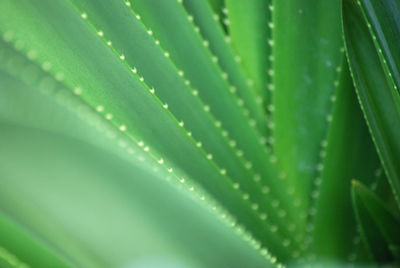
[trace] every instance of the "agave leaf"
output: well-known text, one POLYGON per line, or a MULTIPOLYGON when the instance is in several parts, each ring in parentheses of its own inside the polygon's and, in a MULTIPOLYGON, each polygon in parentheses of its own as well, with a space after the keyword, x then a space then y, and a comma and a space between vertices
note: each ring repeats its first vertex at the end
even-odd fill
MULTIPOLYGON (((272 252, 282 260, 286 259, 287 251, 296 244, 281 238, 282 234, 289 232, 286 228, 277 228, 274 219, 284 221, 283 217, 271 214, 271 222, 263 213, 265 206, 276 207, 276 202, 258 202, 267 196, 262 189, 247 194, 232 181, 196 143, 188 133, 144 83, 127 68, 125 58, 121 54, 118 58, 115 51, 111 49, 69 5, 62 1, 39 2, 41 3, 27 3, 23 8, 17 3, 5 2, 1 4, 10 11, 9 16, 1 16, 5 40, 13 36, 12 44, 20 49, 30 57, 35 53, 34 62, 42 64, 43 70, 48 70, 51 61, 52 65, 48 73, 56 79, 61 80, 64 86, 73 91, 91 107, 100 113, 129 138, 130 142, 137 143, 153 160, 158 162, 162 168, 172 173, 182 181, 196 182, 205 188, 223 204, 233 215, 237 224, 243 224, 246 228, 263 246, 268 245, 272 252), (24 18, 28 23, 20 24, 19 18, 24 18), (67 36, 80 36, 83 38, 71 39, 67 36), (52 39, 54 35, 62 38, 52 39), (59 61, 65 57, 66 61, 59 61), (159 137, 169 137, 164 139, 159 137)), ((289 217, 289 212, 278 208, 289 217)), ((86 12, 82 17, 87 17, 86 12)))
MULTIPOLYGON (((40 237, 69 260, 77 267, 121 267, 166 265, 192 267, 217 266, 231 266, 230 261, 244 265, 250 261, 259 267, 269 266, 268 262, 232 228, 227 227, 227 223, 217 218, 214 211, 206 208, 200 199, 193 199, 189 191, 180 190, 164 179, 168 173, 160 169, 148 169, 139 161, 133 164, 102 150, 79 141, 46 131, 12 125, 1 122, 1 146, 8 154, 1 154, 1 209, 9 213, 40 237), (234 254, 235 261, 231 258, 220 258, 234 254)), ((14 248, 6 247, 10 251, 14 248)))
POLYGON ((212 8, 214 13, 219 15, 220 17, 220 15, 224 13, 222 13, 225 6, 224 4, 224 0, 208 0, 208 2, 212 8))
MULTIPOLYGON (((1 3, 2 7, 10 11, 6 14, 1 16, 1 28, 5 34, 5 39, 12 37, 16 47, 23 44, 23 51, 29 55, 36 53, 35 62, 41 64, 46 71, 52 65, 49 73, 57 79, 61 80, 66 87, 74 91, 87 103, 106 117, 133 141, 143 148, 153 159, 157 159, 162 167, 169 170, 179 177, 186 176, 182 179, 196 182, 203 186, 232 212, 239 223, 245 225, 257 239, 268 245, 275 254, 285 260, 286 249, 278 235, 275 228, 268 228, 268 224, 251 201, 243 197, 242 189, 235 189, 233 182, 207 155, 195 142, 174 117, 144 83, 127 68, 125 59, 122 54, 118 57, 97 35, 84 20, 65 1, 50 1, 30 2, 23 6, 19 3, 5 1, 1 3), (78 36, 83 38, 70 38, 70 36, 78 36), (20 18, 26 21, 21 23, 20 18), (185 173, 180 173, 180 168, 185 173)), ((259 190, 258 196, 262 195, 259 190)), ((86 17, 87 13, 81 16, 86 17)))
POLYGON ((393 256, 390 251, 396 252, 396 248, 398 248, 400 244, 400 228, 399 230, 400 223, 399 219, 395 217, 373 193, 357 181, 353 181, 352 192, 353 198, 353 202, 356 212, 358 221, 359 221, 362 228, 362 232, 370 250, 375 259, 379 262, 382 263, 393 261, 393 256))
POLYGON ((369 184, 375 181, 376 170, 381 166, 361 111, 359 107, 347 64, 344 61, 341 77, 334 101, 331 123, 329 129, 326 147, 321 153, 323 158, 321 176, 315 181, 316 185, 312 196, 315 202, 310 215, 315 214, 309 228, 313 227, 311 250, 319 262, 328 261, 339 261, 346 262, 353 248, 353 240, 356 234, 356 224, 353 210, 351 205, 350 182, 352 178, 363 178, 369 184))
POLYGON ((8 216, 0 212, 0 234, 2 238, 0 244, 0 265, 3 267, 28 267, 28 264, 33 267, 59 267, 61 268, 74 266, 69 261, 65 259, 56 251, 47 246, 46 243, 37 238, 34 234, 19 224, 8 216))
POLYGON ((399 37, 396 33, 396 23, 392 23, 388 30, 381 30, 381 21, 386 21, 396 20, 397 17, 393 17, 399 5, 393 1, 379 1, 387 3, 372 7, 371 3, 367 1, 363 2, 363 8, 361 9, 356 1, 343 1, 343 20, 347 51, 354 82, 361 105, 384 168, 398 204, 400 205, 400 167, 398 164, 400 160, 400 141, 397 134, 400 133, 400 98, 398 90, 397 80, 394 79, 393 69, 395 65, 389 65, 388 62, 396 63, 397 56, 389 59, 379 52, 385 47, 387 56, 398 53, 398 46, 394 47, 388 46, 388 44, 394 44, 399 37), (368 24, 373 25, 375 30, 379 33, 379 41, 376 34, 373 30, 369 30, 368 24), (364 11, 364 5, 368 8, 368 17, 364 11), (390 35, 384 35, 388 31, 393 33, 390 35), (383 38, 390 41, 382 42, 383 38))
POLYGON ((342 40, 340 29, 340 1, 336 0, 328 1, 317 1, 313 0, 299 1, 279 1, 273 1, 272 9, 274 46, 273 52, 274 85, 273 89, 274 147, 278 160, 284 171, 288 172, 288 177, 296 187, 304 199, 308 199, 313 180, 318 174, 319 153, 321 149, 321 143, 327 134, 329 116, 331 111, 331 96, 335 94, 335 82, 338 78, 337 67, 340 67, 342 40))
POLYGON ((260 132, 264 134, 267 130, 266 119, 266 114, 263 100, 260 96, 256 96, 253 83, 250 84, 239 64, 240 58, 233 53, 235 53, 230 45, 231 41, 231 36, 226 36, 220 24, 215 19, 209 5, 204 1, 188 0, 184 0, 183 3, 186 9, 193 17, 195 25, 199 27, 201 35, 206 42, 212 52, 218 57, 221 68, 228 74, 229 80, 236 88, 238 96, 242 98, 246 106, 249 110, 251 116, 257 120, 257 126, 260 132))
POLYGON ((266 106, 271 102, 268 90, 268 86, 271 81, 268 72, 271 68, 271 62, 269 57, 272 53, 272 44, 271 33, 272 19, 269 7, 272 1, 258 0, 246 1, 226 0, 227 16, 229 22, 228 27, 229 35, 232 40, 232 46, 241 58, 241 62, 246 72, 247 76, 251 79, 251 83, 254 83, 254 89, 257 94, 263 98, 266 106))
MULTIPOLYGON (((132 176, 144 184, 149 183, 151 188, 151 181, 146 181, 155 171, 157 176, 163 178, 167 177, 170 185, 187 190, 192 198, 197 198, 212 211, 217 207, 217 215, 210 215, 211 218, 218 216, 228 221, 232 221, 232 217, 222 209, 207 195, 199 195, 199 186, 193 185, 196 189, 194 192, 190 180, 183 181, 179 180, 166 170, 154 165, 155 161, 149 157, 140 147, 133 144, 118 131, 107 126, 108 122, 95 112, 90 110, 85 103, 81 102, 58 82, 52 80, 46 74, 42 79, 38 73, 38 69, 33 69, 33 65, 29 64, 14 56, 11 61, 2 57, 2 63, 6 63, 6 68, 11 74, 0 72, 0 92, 1 100, 8 100, 2 104, 0 112, 1 120, 6 120, 15 124, 46 130, 64 135, 67 135, 85 142, 77 144, 78 148, 82 146, 87 147, 86 143, 90 143, 107 151, 97 150, 92 154, 97 155, 106 155, 113 162, 121 158, 124 163, 125 168, 120 169, 121 166, 113 167, 106 163, 95 163, 94 165, 105 166, 100 173, 107 174, 107 169, 124 170, 128 172, 133 172, 132 176), (15 76, 21 75, 21 82, 15 76), (140 165, 140 170, 135 169, 140 165), (148 162, 154 162, 150 166, 148 162)), ((19 131, 13 131, 3 140, 13 143, 2 147, 6 151, 16 153, 19 158, 18 153, 23 155, 25 149, 19 148, 31 148, 29 143, 36 144, 41 148, 40 153, 43 153, 50 145, 46 142, 49 136, 55 136, 52 134, 38 132, 25 127, 22 131, 25 135, 23 139, 28 141, 27 147, 17 139, 19 131), (30 137, 32 133, 41 137, 41 142, 37 142, 37 140, 30 137)), ((33 175, 27 171, 28 168, 24 166, 22 170, 29 173, 29 176, 19 176, 13 171, 14 163, 19 163, 7 157, 2 164, 7 167, 1 170, 6 171, 11 168, 12 178, 5 176, 0 182, 7 192, 3 197, 6 199, 10 198, 9 194, 19 196, 24 187, 31 188, 30 184, 25 185, 24 180, 28 178, 31 180, 33 175), (18 184, 17 188, 11 190, 3 185, 9 185, 7 179, 11 179, 15 177, 18 184)), ((84 255, 93 255, 85 249, 76 245, 77 241, 67 241, 64 239, 59 241, 61 234, 53 232, 49 240, 60 242, 60 247, 67 246, 66 250, 73 255, 73 259, 80 263, 84 263, 86 268, 92 264, 98 267, 99 263, 95 260, 87 259, 84 255), (69 248, 68 245, 73 245, 73 248, 69 248), (72 250, 78 247, 77 251, 72 250)), ((149 233, 158 233, 161 229, 171 233, 171 241, 165 243, 168 245, 173 245, 177 243, 177 238, 181 235, 175 233, 186 228, 179 222, 172 223, 178 229, 174 231, 169 230, 168 225, 158 226, 159 230, 150 230, 149 233)), ((73 148, 77 141, 69 142, 66 145, 63 140, 57 142, 56 153, 50 152, 51 158, 58 159, 64 159, 62 154, 64 146, 69 149, 71 143, 73 148)), ((40 164, 46 166, 42 168, 45 172, 63 172, 64 169, 58 170, 58 164, 52 168, 51 161, 40 164)), ((72 163, 65 166, 65 180, 71 180, 70 176, 71 168, 76 169, 75 165, 72 163)), ((16 208, 11 198, 10 203, 5 202, 4 205, 8 204, 7 209, 12 213, 18 212, 18 207, 16 208)), ((29 223, 35 222, 31 217, 36 217, 29 214, 23 213, 22 217, 24 222, 29 223)), ((151 212, 155 207, 147 207, 146 201, 141 199, 139 194, 138 200, 134 202, 143 204, 143 209, 150 209, 151 212)), ((171 201, 171 196, 181 195, 183 193, 167 191, 164 197, 171 201)), ((189 228, 195 228, 197 221, 190 212, 187 217, 196 223, 188 223, 189 228)), ((33 229, 44 230, 46 235, 48 225, 42 226, 45 223, 41 222, 33 229)), ((243 230, 231 228, 231 223, 220 228, 230 229, 241 234, 243 230)), ((207 257, 205 260, 199 260, 200 263, 208 262, 207 267, 216 262, 207 257)), ((72 177, 77 179, 78 184, 80 177, 87 173, 86 169, 72 177)), ((153 217, 149 222, 159 222, 162 224, 171 220, 160 220, 153 217)), ((10 127, 3 123, 0 127, 4 133, 8 132, 10 127)), ((29 156, 25 156, 20 163, 30 163, 29 156)), ((199 231, 199 235, 203 236, 202 232, 213 232, 215 227, 210 227, 210 230, 199 231)), ((54 203, 54 209, 61 209, 58 213, 64 213, 61 207, 54 203)), ((91 158, 89 153, 78 153, 83 157, 91 158)), ((46 219, 54 220, 50 215, 46 214, 41 216, 46 219)), ((135 227, 141 232, 145 232, 146 228, 140 226, 135 227)), ((31 197, 35 199, 42 198, 46 198, 41 194, 31 197)), ((187 234, 181 234, 188 239, 198 240, 196 238, 192 238, 187 234)), ((79 165, 85 166, 86 160, 78 161, 79 165)), ((28 150, 29 154, 38 153, 38 149, 32 151, 28 150)), ((148 193, 148 197, 154 202, 153 194, 148 193)), ((109 178, 113 181, 119 177, 116 175, 109 178)), ((189 209, 192 211, 199 211, 196 207, 189 209)), ((96 186, 91 186, 97 195, 96 186)), ((80 216, 72 215, 71 218, 80 218, 80 216)), ((198 229, 192 230, 187 231, 197 233, 198 229)), ((87 238, 91 244, 93 237, 87 238)), ((194 241, 184 241, 185 245, 194 241)), ((225 249, 228 251, 222 254, 229 254, 230 249, 225 249)), ((70 203, 71 211, 75 205, 70 203)), ((137 246, 134 243, 130 245, 131 248, 137 246)), ((182 213, 178 207, 176 213, 182 213)), ((121 230, 121 234, 128 231, 126 230, 121 230)), ((103 227, 107 227, 109 223, 105 223, 103 227)), ((48 178, 44 176, 47 179, 51 180, 54 176, 48 178)), ((70 155, 74 159, 78 156, 70 155)), ((147 250, 152 253, 151 247, 147 250)), ((190 266, 196 266, 193 264, 186 264, 190 266)), ((157 210, 151 213, 157 214, 157 210)), ((261 252, 265 255, 265 249, 261 252)), ((32 183, 38 182, 33 179, 32 183)), ((129 228, 135 228, 134 225, 129 227, 129 228)), ((46 181, 42 183, 46 186, 46 181)), ((161 187, 171 187, 167 185, 161 187)), ((145 211, 145 216, 149 213, 145 211)), ((167 209, 166 213, 171 212, 167 209)), ((156 259, 161 256, 155 256, 156 259)), ((153 183, 161 183, 157 181, 153 183)), ((155 255, 159 254, 155 251, 155 255)), ((207 255, 212 256, 208 252, 207 255)))
POLYGON ((116 130, 109 122, 94 111, 61 84, 46 74, 41 77, 40 68, 28 62, 18 55, 2 61, 8 66, 0 65, 0 74, 1 82, 0 99, 3 100, 0 106, 0 120, 22 126, 45 130, 64 135, 93 145, 115 154, 127 160, 131 159, 133 154, 140 156, 141 159, 147 159, 147 161, 155 161, 147 154, 145 154, 141 148, 123 135, 120 131, 116 130), (21 64, 16 64, 18 60, 21 64), (112 139, 116 143, 110 142, 112 139))
MULTIPOLYGON (((235 127, 239 121, 244 126, 249 125, 247 132, 252 132, 255 125, 260 124, 254 119, 248 116, 250 108, 244 106, 245 101, 236 95, 237 88, 230 84, 229 74, 223 71, 217 63, 221 60, 212 53, 208 46, 207 40, 203 40, 199 28, 193 24, 193 17, 186 12, 182 4, 177 1, 135 1, 133 8, 141 17, 148 28, 152 29, 154 35, 160 42, 162 47, 171 54, 171 58, 182 71, 193 87, 199 90, 199 95, 205 103, 210 104, 211 110, 227 129, 235 139, 238 132, 235 127), (230 113, 225 113, 228 109, 230 113), (232 123, 236 120, 236 124, 232 123)), ((258 115, 258 119, 264 120, 261 124, 265 126, 265 120, 258 115)), ((254 141, 259 141, 263 137, 258 137, 254 141)), ((241 134, 245 134, 242 129, 241 134)))
MULTIPOLYGON (((132 75, 125 76, 126 80, 124 81, 124 73, 127 74, 122 68, 121 62, 116 62, 112 60, 116 57, 112 54, 107 58, 108 49, 102 50, 102 45, 105 49, 105 44, 95 42, 97 38, 91 40, 90 29, 85 28, 85 23, 82 27, 74 25, 70 28, 68 24, 63 27, 59 25, 59 33, 62 34, 62 30, 67 31, 67 30, 80 29, 80 31, 89 30, 86 34, 88 38, 84 40, 76 39, 77 42, 72 44, 79 46, 88 42, 93 41, 90 45, 90 50, 87 46, 86 49, 96 55, 96 53, 101 53, 103 59, 116 71, 120 71, 119 76, 114 73, 114 80, 112 83, 113 77, 112 72, 108 72, 109 76, 103 76, 103 80, 95 78, 92 78, 100 74, 95 72, 90 73, 90 70, 101 69, 101 66, 105 66, 105 64, 97 63, 98 68, 89 68, 87 73, 81 74, 85 68, 77 55, 79 52, 74 51, 73 56, 64 58, 67 59, 61 63, 57 63, 58 67, 54 62, 52 68, 64 71, 70 71, 70 76, 66 72, 56 71, 52 72, 57 72, 56 74, 49 72, 47 73, 43 71, 39 70, 42 75, 46 74, 52 78, 62 80, 64 85, 69 89, 72 89, 75 94, 82 97, 83 100, 89 103, 91 108, 98 111, 108 120, 114 124, 119 122, 114 120, 118 117, 118 109, 116 104, 121 105, 120 108, 127 104, 126 100, 118 102, 117 99, 122 99, 121 95, 123 87, 120 82, 125 82, 125 91, 132 91, 132 87, 126 86, 126 81, 136 82, 134 81, 132 75), (112 95, 108 95, 113 87, 107 87, 109 83, 114 84, 119 90, 114 92, 112 95), (79 88, 72 85, 68 83, 74 83, 79 85, 79 88), (113 107, 107 107, 106 103, 108 103, 115 108, 113 112, 113 107), (75 80, 81 79, 80 83, 75 80), (75 67, 79 65, 79 69, 75 67), (66 61, 70 59, 70 62, 66 61), (120 84, 117 84, 119 80, 120 84)), ((22 38, 19 39, 13 44, 17 47, 25 42, 29 45, 23 49, 28 50, 28 57, 32 57, 41 51, 42 55, 38 55, 33 59, 37 62, 44 62, 41 67, 46 70, 50 66, 50 62, 45 61, 49 59, 58 59, 63 53, 69 53, 72 52, 65 49, 63 51, 63 45, 65 46, 59 38, 58 40, 59 44, 54 44, 53 50, 50 49, 34 50, 28 46, 35 46, 36 49, 47 45, 39 38, 45 38, 53 32, 46 32, 46 30, 51 31, 51 29, 44 27, 40 29, 34 28, 35 24, 31 24, 32 35, 26 35, 22 38), (36 39, 29 43, 29 38, 36 39), (42 31, 40 35, 34 31, 42 31), (42 59, 46 57, 46 60, 42 59), (42 52, 46 51, 46 53, 42 52)), ((137 99, 139 105, 133 107, 138 108, 145 106, 152 107, 151 103, 156 99, 153 97, 140 99, 146 91, 151 97, 151 93, 147 92, 147 90, 139 85, 138 87, 133 86, 134 92, 136 98, 130 98, 130 101, 137 99), (139 103, 140 100, 143 103, 139 103)), ((64 6, 59 2, 54 1, 46 7, 50 9, 64 8, 64 12, 59 12, 67 16, 74 16, 74 12, 68 12, 68 6, 64 6)), ((10 56, 8 63, 13 63, 15 57, 17 59, 22 55, 16 55, 11 51, 6 49, 6 54, 10 56)), ((31 14, 31 16, 26 16, 33 19, 36 14, 27 4, 23 10, 23 11, 31 14)), ((124 130, 131 134, 135 128, 129 129, 129 126, 125 125, 121 128, 122 125, 116 125, 123 132, 124 130)), ((81 52, 81 56, 91 56, 94 58, 89 52, 85 54, 85 47, 83 46, 76 50, 81 52)), ((79 19, 73 17, 69 21, 72 23, 79 23, 79 19)), ((53 17, 54 26, 57 26, 56 22, 61 23, 61 19, 59 20, 53 17)), ((93 61, 88 60, 84 62, 86 65, 95 64, 93 61)), ((8 20, 9 27, 14 22, 16 22, 15 27, 19 23, 12 20, 8 20)), ((166 115, 164 109, 159 109, 159 113, 162 115, 166 115)), ((49 10, 38 10, 49 15, 52 12, 45 12, 49 10)), ((17 66, 15 69, 19 67, 24 67, 26 60, 22 62, 22 66, 17 66)), ((131 137, 134 141, 138 142, 137 136, 131 137)), ((130 107, 130 114, 136 110, 130 107)), ((12 32, 8 32, 5 34, 6 38, 12 32)), ((140 121, 136 120, 134 124, 138 125, 140 121)), ((9 8, 10 12, 18 10, 9 8)), ((146 112, 156 112, 151 109, 146 112)), ((167 118, 174 119, 169 114, 167 118)), ((126 113, 121 112, 122 117, 126 113)), ((43 20, 38 20, 37 23, 38 23, 43 20)), ((2 25, 5 27, 8 25, 4 24, 2 25)), ((85 33, 79 33, 85 36, 85 33)), ((4 19, 4 15, 0 18, 4 19)), ((20 23, 18 27, 22 27, 20 23)), ((22 32, 17 32, 14 34, 21 33, 22 32)), ((144 117, 147 113, 143 113, 144 117)), ((141 127, 137 126, 137 130, 141 127)), ((135 133, 135 135, 139 135, 141 134, 135 133)), ((147 128, 140 128, 144 130, 147 128)), ((5 1, 4 4, 8 4, 5 1)), ((57 43, 57 40, 53 41, 57 43)), ((129 121, 125 117, 125 120, 129 121)), ((17 15, 13 17, 18 17, 17 15)))
MULTIPOLYGON (((98 25, 101 35, 106 35, 108 39, 112 41, 112 46, 119 51, 124 51, 125 61, 132 66, 144 77, 147 84, 154 87, 157 95, 169 104, 169 108, 174 115, 185 123, 185 128, 190 130, 194 138, 202 143, 202 147, 213 156, 213 160, 220 166, 226 169, 227 173, 236 182, 242 185, 244 191, 253 193, 260 191, 260 187, 245 179, 256 175, 250 170, 246 169, 244 160, 237 155, 229 140, 222 135, 224 131, 220 129, 217 121, 213 120, 212 115, 204 109, 205 105, 198 99, 197 95, 193 95, 193 91, 180 76, 170 60, 164 56, 164 51, 156 44, 140 21, 136 19, 135 14, 130 14, 125 2, 120 1, 104 4, 91 1, 71 1, 78 6, 79 13, 85 12, 90 17, 86 20, 98 25), (126 16, 114 16, 121 13, 126 16)), ((262 200, 258 203, 270 204, 273 200, 262 200)), ((273 215, 274 211, 269 207, 266 214, 273 215)), ((261 198, 268 198, 267 195, 261 198)))
MULTIPOLYGON (((1 112, 3 117, 14 122, 35 127, 41 127, 63 133, 65 132, 74 137, 83 133, 83 137, 77 137, 79 138, 106 149, 121 156, 121 151, 126 154, 126 150, 130 155, 135 155, 140 161, 141 166, 146 166, 143 161, 150 158, 150 161, 157 163, 157 161, 144 153, 142 148, 131 143, 131 141, 125 137, 120 137, 121 133, 105 126, 100 121, 97 114, 89 109, 83 104, 75 104, 71 99, 75 97, 68 95, 68 92, 60 92, 46 96, 39 95, 35 96, 39 92, 35 92, 36 88, 22 88, 21 84, 17 83, 2 75, 2 89, 8 89, 1 92, 1 96, 7 99, 8 105, 3 106, 1 112), (92 124, 103 131, 110 138, 103 140, 100 139, 100 144, 94 141, 99 140, 99 133, 94 133, 79 125, 83 121, 71 122, 70 116, 65 116, 60 108, 49 106, 48 102, 55 99, 59 100, 61 103, 74 104, 69 109, 74 111, 78 111, 79 117, 84 117, 83 124, 92 124), (104 144, 111 138, 117 141, 115 144, 104 144), (26 113, 31 113, 35 110, 35 116, 26 118, 26 113), (64 115, 59 119, 57 115, 64 115), (26 98, 31 98, 28 102, 26 98)), ((229 221, 230 226, 234 226, 243 222, 237 221, 223 209, 220 209, 218 204, 206 193, 186 175, 177 169, 172 175, 177 183, 182 185, 189 191, 202 200, 210 207, 214 209, 217 208, 221 216, 229 221), (177 174, 184 174, 178 177, 177 174)), ((55 90, 44 86, 49 77, 46 77, 38 83, 44 92, 55 90)), ((254 244, 260 246, 259 242, 252 240, 254 244)), ((238 231, 243 232, 243 227, 238 227, 238 231)), ((269 239, 273 238, 277 234, 272 234, 269 239)), ((162 166, 160 168, 169 174, 162 166)), ((261 253, 266 254, 265 248, 261 253)), ((282 243, 278 242, 279 248, 282 243)), ((264 227, 268 232, 269 228, 264 227)), ((66 91, 66 89, 61 89, 61 91, 66 91)), ((19 72, 23 69, 18 68, 19 72)), ((18 151, 18 147, 14 150, 18 151)), ((269 245, 273 247, 273 243, 269 245)), ((128 156, 125 155, 124 159, 128 156)))
POLYGON ((385 66, 384 68, 386 75, 393 79, 393 80, 397 89, 400 85, 400 54, 398 53, 400 49, 399 41, 400 35, 400 21, 399 17, 400 11, 400 2, 393 0, 377 1, 363 0, 358 2, 359 3, 367 23, 369 24, 370 32, 375 38, 378 51, 381 60, 385 66), (382 51, 379 52, 379 47, 382 51))
MULTIPOLYGON (((276 229, 275 225, 281 226, 280 223, 285 221, 285 219, 272 213, 269 213, 269 210, 266 210, 269 216, 267 221, 266 215, 264 218, 265 209, 272 209, 274 213, 276 209, 273 204, 273 202, 263 203, 260 202, 261 205, 255 209, 254 207, 254 203, 248 203, 247 208, 247 212, 255 213, 256 219, 263 222, 264 228, 263 232, 266 231, 271 234, 268 239, 277 239, 274 233, 278 232, 280 235, 285 232, 285 228, 276 229)), ((179 166, 173 166, 174 173, 182 175, 177 175, 181 181, 188 181, 189 185, 193 183, 190 176, 188 177, 179 171, 179 166)), ((251 198, 252 202, 259 202, 260 199, 256 198, 267 198, 268 196, 264 194, 258 195, 253 191, 248 191, 252 194, 251 198)), ((19 111, 15 108, 18 106, 8 101, 9 105, 5 107, 9 106, 9 110, 14 111, 19 111)), ((278 239, 277 241, 278 247, 281 247, 287 243, 286 240, 278 239)), ((10 94, 12 95, 15 91, 6 92, 6 98, 10 98, 10 94)), ((227 189, 231 191, 233 190, 237 191, 239 189, 233 189, 228 187, 227 189)), ((124 142, 129 144, 133 141, 124 141, 124 142)), ((247 189, 248 185, 244 185, 243 189, 247 189)), ((24 114, 20 114, 20 117, 24 118, 24 114)), ((240 196, 237 201, 243 200, 240 196)), ((261 189, 257 189, 258 192, 261 193, 261 189)), ((273 248, 273 242, 269 245, 273 248)), ((195 186, 196 190, 198 191, 197 186, 195 186)), ((48 112, 46 108, 44 112, 48 112)), ((75 128, 71 128, 76 132, 75 128)), ((212 189, 213 191, 218 190, 216 189, 212 189)), ((41 106, 39 104, 39 111, 41 106)), ((38 116, 40 121, 40 115, 38 115, 38 116)), ((25 94, 19 94, 20 96, 25 94)), ((34 107, 33 110, 37 110, 34 107)), ((19 104, 22 105, 27 105, 25 104, 19 104)), ((5 86, 6 88, 9 86, 5 86)), ((234 215, 238 217, 240 216, 234 215)), ((286 229, 286 233, 288 232, 286 229)), ((20 69, 16 68, 18 70, 20 69)), ((241 221, 238 222, 241 223, 241 221)), ((234 201, 229 201, 232 202, 234 201)))
MULTIPOLYGON (((278 179, 278 171, 271 161, 275 160, 273 159, 263 144, 264 140, 242 112, 236 103, 235 96, 229 92, 229 85, 222 77, 218 65, 214 62, 209 50, 202 42, 201 36, 195 31, 195 27, 191 24, 190 19, 183 6, 177 1, 136 1, 132 8, 143 20, 146 26, 153 31, 154 36, 159 39, 162 47, 167 51, 178 67, 182 69, 191 82, 192 86, 199 89, 199 96, 211 107, 211 111, 229 133, 229 137, 237 144, 237 154, 242 155, 247 159, 247 167, 255 169, 254 181, 261 181, 266 192, 270 189, 270 194, 276 200, 272 203, 281 204, 281 215, 297 215, 298 211, 293 205, 291 194, 285 179, 278 179), (180 27, 178 32, 175 28, 180 27)), ((283 229, 289 229, 292 221, 287 221, 283 229)), ((293 222, 297 228, 298 216, 293 216, 293 222)), ((302 229, 298 227, 296 231, 302 229)))
POLYGON ((387 178, 386 177, 383 168, 381 168, 376 171, 375 175, 377 178, 376 182, 375 182, 370 185, 366 184, 374 193, 384 204, 386 208, 393 212, 396 217, 400 217, 400 210, 398 209, 397 202, 394 197, 391 186, 390 185, 387 178))
POLYGON ((205 106, 180 76, 169 58, 164 56, 164 51, 156 44, 143 25, 129 9, 123 1, 117 1, 110 3, 100 3, 88 0, 86 1, 71 1, 78 9, 79 14, 84 12, 89 16, 86 20, 99 26, 97 32, 101 32, 101 36, 106 36, 108 40, 112 40, 112 46, 118 51, 124 51, 125 61, 144 77, 147 85, 155 89, 155 94, 168 103, 170 111, 181 121, 185 128, 191 131, 193 138, 202 143, 202 148, 211 155, 213 160, 232 178, 233 182, 241 184, 241 190, 252 194, 252 201, 260 204, 260 210, 271 216, 268 218, 275 224, 286 222, 277 216, 277 211, 270 205, 274 200, 270 197, 262 193, 261 187, 256 183, 247 179, 255 176, 254 171, 247 169, 245 160, 237 155, 234 147, 230 145, 230 140, 224 137, 223 132, 216 121, 209 112, 205 110, 205 106), (120 16, 115 14, 125 14, 120 16))

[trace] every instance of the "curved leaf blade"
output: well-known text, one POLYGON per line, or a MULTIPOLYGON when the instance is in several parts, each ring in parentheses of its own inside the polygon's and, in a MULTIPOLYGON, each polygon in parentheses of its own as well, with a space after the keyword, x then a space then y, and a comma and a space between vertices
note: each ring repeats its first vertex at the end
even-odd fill
POLYGON ((370 184, 374 182, 376 170, 381 166, 358 103, 348 68, 347 63, 344 62, 341 78, 337 90, 332 115, 332 121, 329 127, 326 150, 322 151, 324 156, 321 177, 314 182, 318 185, 312 195, 315 199, 315 215, 312 222, 313 228, 311 250, 318 261, 338 261, 347 262, 353 248, 353 242, 356 232, 356 223, 351 203, 351 178, 362 178, 370 184))
MULTIPOLYGON (((188 13, 192 15, 195 24, 199 27, 201 35, 211 50, 218 58, 219 66, 228 74, 229 80, 234 87, 235 85, 238 96, 242 98, 246 107, 250 111, 250 115, 257 120, 257 127, 261 133, 265 133, 268 129, 266 124, 267 122, 266 118, 267 116, 265 107, 266 103, 260 95, 255 94, 255 85, 247 80, 247 76, 242 69, 240 58, 237 57, 231 45, 232 41, 230 36, 226 36, 222 28, 214 18, 210 7, 208 6, 206 1, 184 0, 183 3, 188 13)), ((262 75, 266 75, 264 71, 262 75)))
POLYGON ((353 181, 352 188, 353 205, 357 214, 357 218, 361 226, 364 237, 370 251, 378 262, 383 263, 392 262, 396 256, 392 256, 392 251, 396 252, 395 248, 400 246, 400 223, 399 219, 394 217, 393 215, 373 193, 360 183, 356 181, 353 181))
MULTIPOLYGON (((346 39, 346 49, 350 66, 358 97, 379 155, 397 201, 400 207, 400 164, 400 141, 397 134, 400 133, 400 96, 388 74, 387 67, 380 58, 379 54, 379 50, 374 43, 374 39, 368 28, 368 24, 362 11, 356 1, 350 0, 343 0, 343 19, 344 31, 346 39)), ((395 36, 392 38, 399 38, 395 36)))
POLYGON ((302 199, 309 200, 313 179, 318 176, 319 153, 321 149, 321 144, 327 135, 328 121, 332 105, 330 99, 335 93, 335 82, 338 78, 337 67, 341 67, 341 48, 343 44, 340 26, 340 0, 322 1, 309 0, 297 1, 285 1, 275 0, 272 6, 274 48, 272 50, 274 59, 273 66, 274 71, 273 82, 273 111, 274 126, 273 133, 274 141, 273 145, 278 161, 299 193, 302 199))

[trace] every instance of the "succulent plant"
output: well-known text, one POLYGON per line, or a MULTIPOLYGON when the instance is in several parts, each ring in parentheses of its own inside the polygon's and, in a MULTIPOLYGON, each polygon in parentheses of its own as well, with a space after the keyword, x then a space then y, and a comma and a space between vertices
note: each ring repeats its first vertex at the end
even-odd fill
POLYGON ((396 0, 298 0, 208 0, 1 0, 0 8, 0 267, 208 267, 365 266, 400 264, 400 2, 396 0))

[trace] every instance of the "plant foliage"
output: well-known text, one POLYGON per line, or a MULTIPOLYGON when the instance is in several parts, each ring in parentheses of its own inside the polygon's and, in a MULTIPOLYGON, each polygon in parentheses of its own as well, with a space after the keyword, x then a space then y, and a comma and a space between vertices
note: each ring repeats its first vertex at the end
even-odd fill
POLYGON ((103 0, 1 0, 0 8, 0 267, 251 267, 400 265, 400 2, 396 0, 289 1, 271 0, 103 0))

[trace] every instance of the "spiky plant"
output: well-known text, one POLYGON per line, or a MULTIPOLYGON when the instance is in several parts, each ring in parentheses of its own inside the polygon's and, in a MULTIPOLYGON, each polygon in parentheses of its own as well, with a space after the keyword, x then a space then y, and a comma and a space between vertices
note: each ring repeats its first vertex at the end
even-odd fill
POLYGON ((396 0, 213 0, 0 0, 0 7, 0 213, 0 267, 212 267, 355 266, 400 263, 400 137, 400 2, 396 0))

